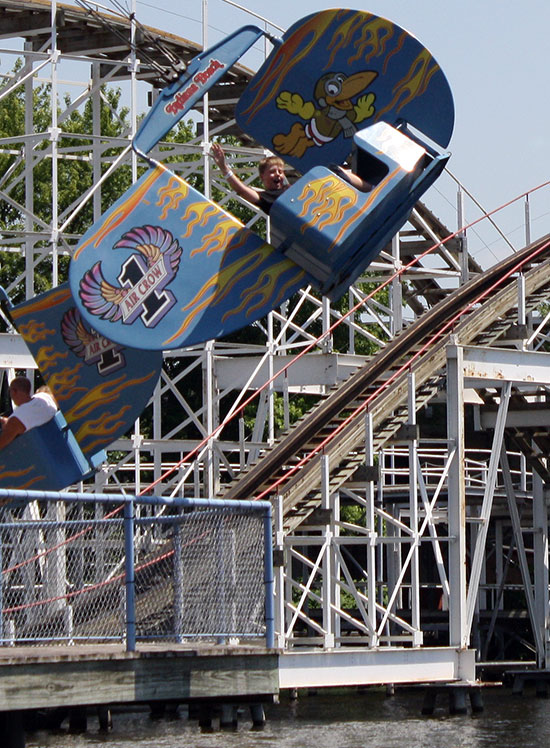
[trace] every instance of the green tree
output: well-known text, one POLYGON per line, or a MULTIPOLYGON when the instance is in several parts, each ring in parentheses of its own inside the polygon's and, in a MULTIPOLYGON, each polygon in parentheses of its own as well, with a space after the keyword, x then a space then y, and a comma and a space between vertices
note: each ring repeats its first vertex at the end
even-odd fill
MULTIPOLYGON (((0 150, 0 169, 2 188, 9 198, 0 200, 0 227, 5 237, 28 229, 25 209, 29 184, 24 171, 32 159, 32 212, 37 218, 33 230, 39 231, 52 223, 53 188, 52 161, 45 152, 51 147, 50 131, 52 118, 50 84, 40 84, 33 88, 33 120, 32 133, 37 137, 30 143, 27 137, 25 116, 26 92, 22 84, 0 100, 0 139, 10 139, 0 150)), ((89 98, 81 108, 71 109, 71 98, 67 94, 58 110, 59 123, 56 208, 61 222, 74 211, 80 197, 92 187, 94 176, 94 143, 91 135, 93 131, 94 103, 89 98)), ((107 138, 122 138, 122 144, 105 147, 101 154, 103 174, 126 146, 130 125, 128 108, 121 104, 122 91, 118 88, 103 86, 101 91, 99 116, 102 148, 107 138)), ((14 251, 0 251, 0 283, 9 290, 13 302, 25 297, 21 281, 16 289, 12 285, 23 276, 25 261, 16 239, 11 238, 14 251)), ((105 211, 131 186, 132 174, 130 163, 118 167, 101 186, 101 209, 105 211)), ((47 241, 37 239, 33 248, 35 256, 44 253, 44 259, 36 264, 34 276, 35 290, 39 292, 51 286, 52 262, 47 241)), ((88 199, 71 221, 65 232, 72 237, 80 237, 93 222, 93 201, 88 199)), ((185 143, 194 136, 194 123, 181 121, 167 137, 170 142, 185 143)), ((69 257, 67 253, 59 259, 58 271, 60 282, 67 277, 69 257)), ((19 59, 12 70, 13 76, 20 73, 23 62, 19 59)), ((140 173, 148 166, 142 165, 138 168, 140 173)))

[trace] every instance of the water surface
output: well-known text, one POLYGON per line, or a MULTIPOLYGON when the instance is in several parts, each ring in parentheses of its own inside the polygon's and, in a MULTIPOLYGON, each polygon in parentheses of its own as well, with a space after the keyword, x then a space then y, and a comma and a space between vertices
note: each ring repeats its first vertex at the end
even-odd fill
POLYGON ((380 689, 354 690, 319 690, 315 696, 301 691, 297 702, 291 702, 285 694, 279 704, 266 707, 267 721, 264 730, 253 729, 248 710, 240 710, 238 728, 234 731, 217 729, 217 719, 213 733, 201 731, 196 720, 188 720, 183 708, 179 719, 152 720, 147 711, 113 714, 113 730, 101 734, 95 716, 89 717, 88 732, 84 735, 69 735, 64 722, 61 730, 55 734, 40 732, 27 735, 27 748, 96 748, 100 745, 106 748, 483 748, 545 748, 550 745, 550 703, 528 691, 522 696, 512 696, 508 689, 484 689, 484 709, 483 713, 449 716, 447 699, 439 695, 434 717, 421 716, 423 693, 421 689, 397 689, 395 696, 389 697, 380 689))

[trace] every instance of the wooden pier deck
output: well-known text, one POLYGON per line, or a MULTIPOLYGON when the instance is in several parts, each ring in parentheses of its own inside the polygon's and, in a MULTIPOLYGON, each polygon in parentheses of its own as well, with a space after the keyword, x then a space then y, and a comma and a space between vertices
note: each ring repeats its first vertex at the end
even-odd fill
POLYGON ((192 700, 271 701, 279 691, 278 654, 262 647, 211 645, 172 644, 139 645, 136 652, 126 652, 122 645, 15 647, 0 647, 0 712, 86 705, 149 703, 167 701, 188 702, 192 700))

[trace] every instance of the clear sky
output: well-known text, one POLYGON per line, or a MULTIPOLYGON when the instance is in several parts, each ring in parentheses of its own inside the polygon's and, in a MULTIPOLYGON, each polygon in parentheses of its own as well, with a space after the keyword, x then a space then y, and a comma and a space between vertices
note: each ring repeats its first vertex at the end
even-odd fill
MULTIPOLYGON (((489 211, 550 178, 550 101, 548 80, 550 73, 548 34, 550 27, 550 0, 437 0, 357 0, 343 6, 366 10, 388 18, 416 36, 436 58, 448 78, 455 98, 456 122, 450 149, 453 155, 448 167, 489 211)), ((136 0, 137 15, 141 21, 201 43, 201 14, 204 0, 136 0)), ((240 0, 239 4, 269 19, 285 29, 298 19, 317 10, 335 7, 336 3, 323 0, 277 0, 271 3, 260 0, 240 0)), ((221 0, 208 0, 209 42, 215 42, 219 36, 253 20, 221 0)), ((130 6, 133 0, 117 0, 130 6)), ((550 191, 546 190, 546 201, 550 196, 550 191)))

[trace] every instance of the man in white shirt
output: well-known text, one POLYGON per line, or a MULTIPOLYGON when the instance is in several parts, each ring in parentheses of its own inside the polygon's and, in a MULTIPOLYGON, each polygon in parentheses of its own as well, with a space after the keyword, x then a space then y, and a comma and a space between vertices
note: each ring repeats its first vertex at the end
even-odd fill
POLYGON ((0 449, 6 446, 18 436, 26 431, 46 423, 53 418, 57 410, 57 406, 53 397, 47 392, 38 392, 31 396, 31 382, 26 376, 18 376, 11 381, 9 388, 10 396, 15 406, 12 416, 6 417, 1 417, 0 449))

